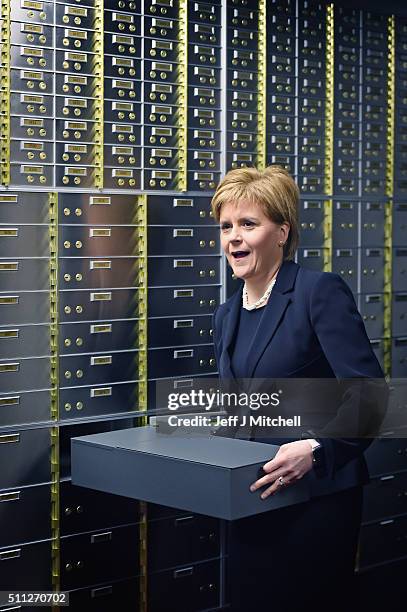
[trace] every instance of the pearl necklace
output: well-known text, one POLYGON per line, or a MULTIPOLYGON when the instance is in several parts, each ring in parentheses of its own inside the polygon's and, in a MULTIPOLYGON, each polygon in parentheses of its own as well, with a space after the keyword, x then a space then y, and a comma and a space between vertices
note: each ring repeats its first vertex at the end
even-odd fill
POLYGON ((264 306, 267 302, 273 288, 276 282, 276 278, 277 276, 278 270, 277 270, 271 282, 267 288, 264 294, 254 303, 249 305, 248 301, 248 297, 246 283, 244 285, 242 295, 242 304, 243 308, 250 311, 264 306))

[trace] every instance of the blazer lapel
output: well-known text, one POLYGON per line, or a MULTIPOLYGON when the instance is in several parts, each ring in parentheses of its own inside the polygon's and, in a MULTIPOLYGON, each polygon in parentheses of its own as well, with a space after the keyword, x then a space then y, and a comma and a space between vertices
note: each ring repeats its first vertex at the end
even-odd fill
POLYGON ((299 266, 292 261, 285 261, 278 274, 277 279, 265 308, 255 335, 249 348, 247 358, 248 371, 247 376, 251 378, 260 359, 267 346, 271 341, 282 319, 286 309, 291 301, 290 296, 285 294, 291 291, 294 285, 299 266))
POLYGON ((230 378, 233 377, 230 360, 229 348, 232 342, 238 321, 242 299, 242 287, 234 295, 228 312, 224 317, 222 324, 222 344, 219 367, 220 373, 222 377, 230 378))

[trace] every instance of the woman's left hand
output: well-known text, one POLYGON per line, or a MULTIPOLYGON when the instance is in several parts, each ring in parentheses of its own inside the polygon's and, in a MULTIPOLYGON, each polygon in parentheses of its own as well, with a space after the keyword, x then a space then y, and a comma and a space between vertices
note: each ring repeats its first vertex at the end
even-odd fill
POLYGON ((282 445, 273 459, 266 463, 263 467, 266 474, 251 485, 249 490, 254 491, 269 484, 271 485, 261 493, 261 499, 267 498, 270 494, 274 494, 282 486, 289 485, 302 478, 306 473, 312 469, 313 461, 311 444, 306 440, 299 440, 282 445), (281 476, 283 479, 283 484, 278 480, 281 476))

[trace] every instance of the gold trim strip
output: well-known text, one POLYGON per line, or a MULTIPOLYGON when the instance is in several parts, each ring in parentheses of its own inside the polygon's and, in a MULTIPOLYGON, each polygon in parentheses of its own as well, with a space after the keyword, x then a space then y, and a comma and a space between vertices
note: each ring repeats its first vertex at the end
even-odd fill
POLYGON ((333 217, 333 213, 332 200, 324 200, 324 219, 323 223, 324 239, 324 258, 323 269, 326 273, 332 271, 332 235, 333 217))
POLYGON ((177 179, 177 189, 180 191, 187 191, 187 133, 188 99, 188 0, 179 0, 179 24, 178 45, 179 55, 178 53, 179 68, 179 99, 180 103, 178 125, 178 149, 179 169, 177 179))
POLYGON ((267 0, 259 0, 258 27, 258 107, 257 112, 258 112, 257 157, 257 167, 262 170, 266 165, 266 124, 267 108, 266 104, 267 98, 267 37, 266 24, 267 0))
MULTIPOLYGON (((147 196, 143 195, 138 198, 137 216, 138 238, 139 276, 138 343, 138 410, 146 414, 138 420, 138 425, 143 426, 148 424, 147 409, 147 291, 148 282, 147 277, 147 196)), ((140 502, 140 607, 140 612, 147 612, 148 608, 148 602, 147 591, 148 587, 147 576, 147 504, 140 502)))
POLYGON ((95 187, 99 189, 103 189, 104 175, 104 4, 103 0, 95 0, 96 19, 95 20, 95 46, 94 48, 96 53, 95 72, 97 84, 98 95, 95 107, 95 119, 96 123, 95 136, 95 187))
POLYGON ((6 186, 10 185, 10 94, 11 84, 10 69, 11 25, 11 3, 7 0, 1 0, 1 11, 0 15, 1 25, 0 38, 1 42, 0 46, 1 50, 0 55, 0 121, 0 184, 6 186))
POLYGON ((326 195, 332 196, 333 190, 333 156, 334 134, 334 4, 327 5, 326 20, 326 94, 325 117, 325 158, 324 181, 324 190, 326 195))
POLYGON ((51 518, 52 540, 52 583, 54 591, 60 592, 60 523, 59 519, 60 511, 60 502, 59 479, 60 475, 59 462, 59 427, 51 427, 51 475, 52 479, 51 490, 51 518))
POLYGON ((51 331, 50 335, 51 373, 51 419, 55 421, 59 420, 59 359, 58 336, 58 193, 49 193, 49 215, 50 261, 50 313, 51 331))
MULTIPOLYGON (((392 198, 394 194, 394 142, 395 120, 395 17, 392 15, 388 17, 388 62, 387 85, 387 124, 386 177, 386 194, 388 198, 392 198)), ((385 202, 385 219, 384 264, 384 294, 383 298, 384 306, 384 371, 386 375, 391 376, 392 324, 392 219, 393 207, 392 200, 385 202)))

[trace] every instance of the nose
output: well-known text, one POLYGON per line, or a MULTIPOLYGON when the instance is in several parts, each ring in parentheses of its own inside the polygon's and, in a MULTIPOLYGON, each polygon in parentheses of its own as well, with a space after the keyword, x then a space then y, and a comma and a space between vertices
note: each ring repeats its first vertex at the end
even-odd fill
POLYGON ((229 236, 229 241, 232 243, 240 243, 242 240, 240 233, 240 229, 238 225, 237 224, 232 226, 229 236))

